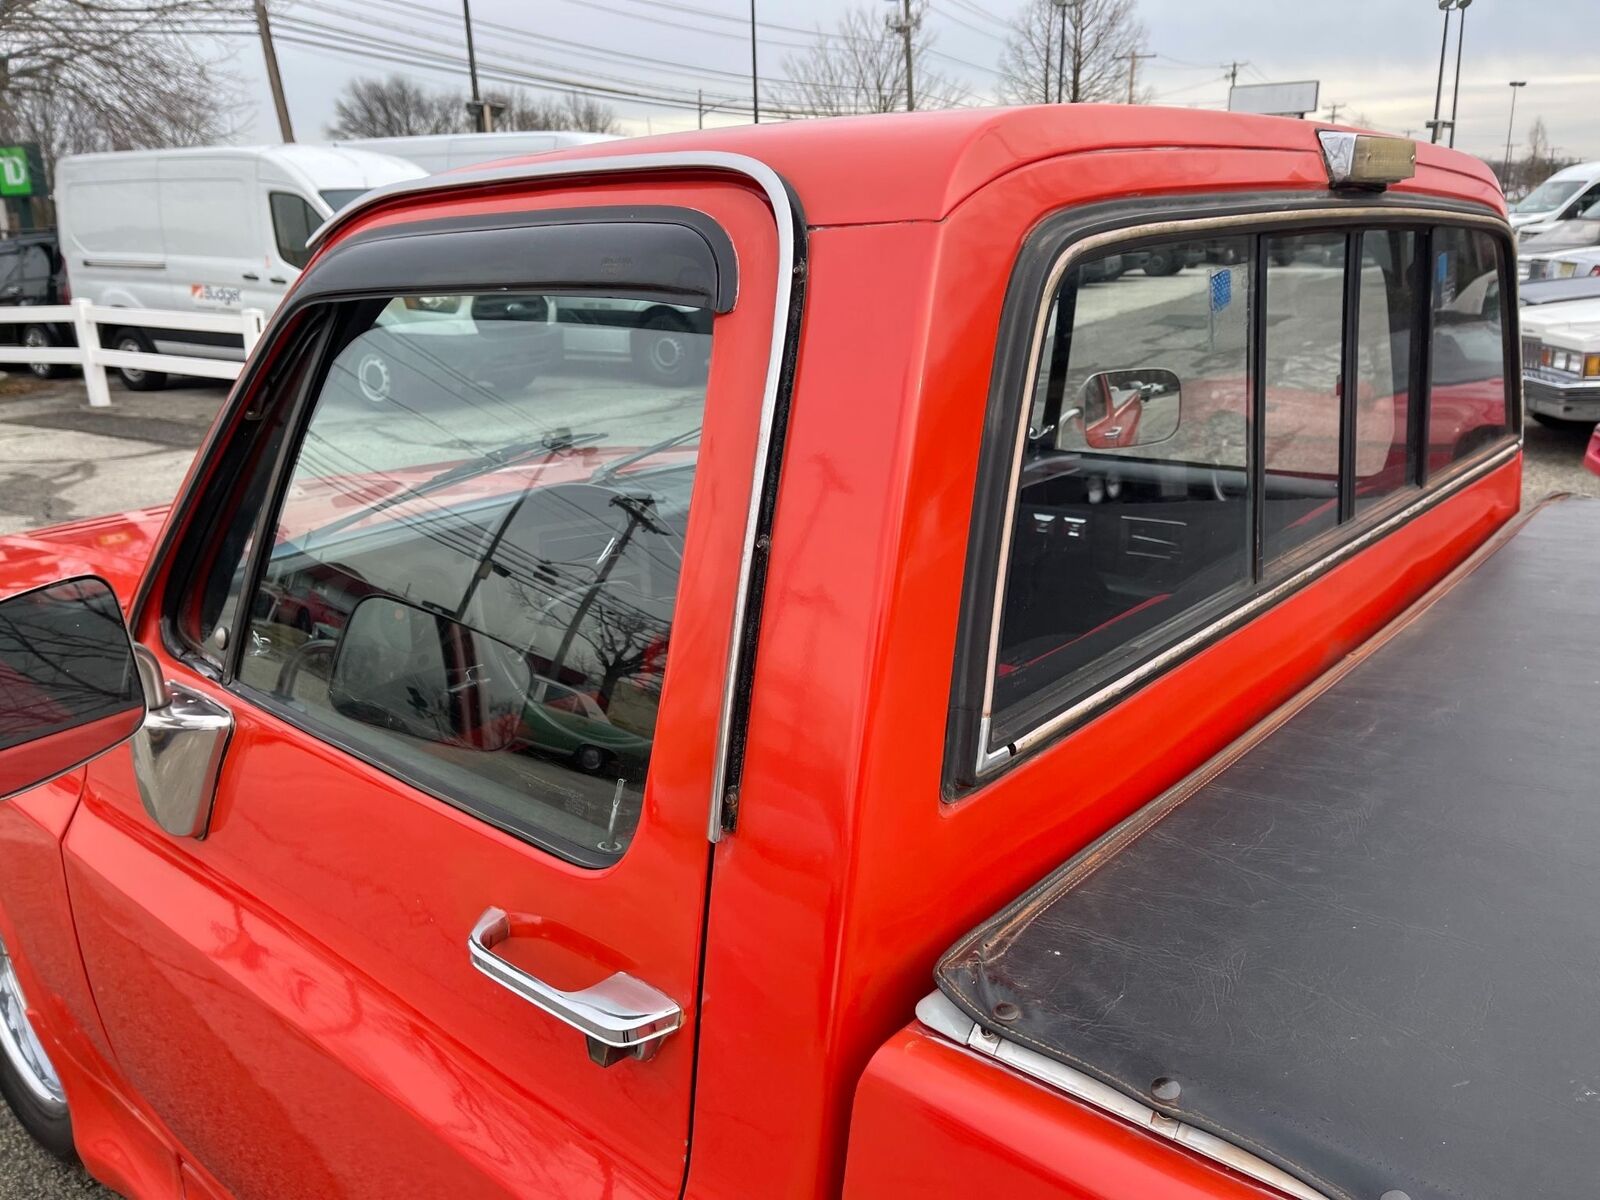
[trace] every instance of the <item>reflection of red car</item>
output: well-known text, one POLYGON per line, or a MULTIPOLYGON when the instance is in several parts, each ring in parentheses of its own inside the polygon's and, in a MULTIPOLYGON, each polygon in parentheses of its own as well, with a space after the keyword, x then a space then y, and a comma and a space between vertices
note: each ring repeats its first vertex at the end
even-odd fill
POLYGON ((1600 475, 1600 426, 1597 426, 1591 438, 1584 462, 1586 467, 1595 474, 1600 475))

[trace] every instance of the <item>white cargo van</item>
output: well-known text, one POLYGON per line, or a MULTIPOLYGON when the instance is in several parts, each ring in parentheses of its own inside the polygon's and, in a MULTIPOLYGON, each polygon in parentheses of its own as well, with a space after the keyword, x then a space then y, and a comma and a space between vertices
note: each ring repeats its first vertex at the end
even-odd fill
POLYGON ((508 132, 429 135, 352 139, 332 144, 406 159, 430 174, 505 158, 541 153, 553 150, 615 139, 615 135, 569 131, 512 131, 508 132))
MULTIPOLYGON (((107 306, 180 310, 236 311, 255 307, 270 313, 307 260, 306 236, 336 210, 370 188, 426 174, 410 162, 367 151, 319 146, 281 145, 121 152, 64 157, 57 166, 55 193, 61 250, 73 295, 107 306)), ((115 348, 240 358, 242 339, 228 335, 129 328, 102 329, 102 343, 115 348)), ((130 388, 160 387, 166 381, 159 373, 126 369, 121 372, 130 388)))
POLYGON ((1556 222, 1578 218, 1580 214, 1600 203, 1600 162, 1590 162, 1565 168, 1552 175, 1526 197, 1510 206, 1510 222, 1519 233, 1543 232, 1556 222))

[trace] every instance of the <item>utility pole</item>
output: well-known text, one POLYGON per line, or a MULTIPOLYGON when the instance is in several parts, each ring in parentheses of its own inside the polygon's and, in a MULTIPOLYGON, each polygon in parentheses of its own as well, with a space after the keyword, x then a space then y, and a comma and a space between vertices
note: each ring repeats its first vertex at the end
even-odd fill
POLYGON ((294 143, 294 137, 273 41, 265 0, 255 0, 254 7, 268 78, 283 142, 294 143))
POLYGON ((1157 57, 1154 53, 1140 54, 1136 50, 1129 53, 1130 64, 1129 68, 1127 104, 1131 105, 1135 103, 1135 85, 1137 62, 1141 59, 1157 57))
POLYGON ((1511 89, 1511 102, 1503 170, 1502 175, 1504 184, 1509 184, 1515 107, 1517 98, 1518 90, 1526 86, 1527 81, 1508 81, 1511 89))
MULTIPOLYGON (((1065 56, 1067 29, 1067 5, 1070 0, 1054 0, 1054 5, 1061 13, 1061 28, 1058 45, 1056 103, 1062 103, 1064 98, 1065 66, 1065 56)), ((1048 43, 1045 51, 1048 55, 1048 43)))
POLYGON ((1329 117, 1328 119, 1330 123, 1337 124, 1340 110, 1347 106, 1344 102, 1338 103, 1330 103, 1328 107, 1329 111, 1329 117))
POLYGON ((1230 89, 1237 87, 1237 76, 1240 67, 1249 64, 1238 61, 1231 61, 1229 68, 1230 89))
POLYGON ((1043 92, 1042 99, 1044 103, 1049 103, 1051 94, 1050 87, 1050 61, 1049 50, 1053 37, 1053 9, 1046 9, 1045 52, 1043 56, 1043 92))
POLYGON ((491 132, 493 124, 490 107, 483 102, 480 94, 470 11, 470 0, 462 0, 465 28, 467 53, 471 86, 471 100, 468 106, 474 117, 478 132, 491 132))
POLYGON ((756 0, 750 0, 750 39, 753 123, 759 124, 760 120, 759 91, 757 59, 757 33, 756 0))
POLYGON ((903 40, 906 93, 906 111, 915 111, 915 102, 913 72, 914 64, 914 48, 913 35, 920 23, 920 19, 913 16, 911 9, 911 0, 901 0, 901 13, 899 19, 890 18, 886 25, 890 31, 899 34, 903 40))
POLYGON ((703 93, 703 89, 697 89, 697 129, 704 130, 703 120, 705 112, 703 93))

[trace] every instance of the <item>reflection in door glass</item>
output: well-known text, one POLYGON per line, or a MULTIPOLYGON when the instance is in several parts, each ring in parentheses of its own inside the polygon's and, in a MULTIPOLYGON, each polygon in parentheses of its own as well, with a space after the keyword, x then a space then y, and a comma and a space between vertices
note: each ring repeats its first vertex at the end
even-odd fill
POLYGON ((591 866, 622 853, 638 821, 656 725, 696 463, 710 343, 708 311, 605 297, 611 325, 578 347, 566 347, 557 311, 575 298, 496 293, 399 297, 350 304, 345 339, 320 390, 294 467, 262 579, 254 594, 239 678, 326 737, 502 828, 591 866))

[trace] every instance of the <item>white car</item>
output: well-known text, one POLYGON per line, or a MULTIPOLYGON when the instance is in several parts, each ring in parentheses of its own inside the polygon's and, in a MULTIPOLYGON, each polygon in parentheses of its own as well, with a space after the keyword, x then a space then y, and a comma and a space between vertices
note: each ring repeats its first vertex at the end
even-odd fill
POLYGON ((1524 274, 1528 280, 1563 279, 1590 276, 1600 276, 1600 246, 1570 249, 1528 256, 1527 270, 1524 274))
POLYGON ((1519 277, 1523 279, 1542 277, 1532 274, 1534 262, 1578 251, 1586 251, 1600 246, 1600 204, 1586 211, 1595 215, 1583 218, 1558 222, 1551 228, 1535 233, 1524 230, 1518 237, 1519 277))
POLYGON ((1554 426, 1600 423, 1600 297, 1522 308, 1519 312, 1526 411, 1542 423, 1554 426))

